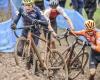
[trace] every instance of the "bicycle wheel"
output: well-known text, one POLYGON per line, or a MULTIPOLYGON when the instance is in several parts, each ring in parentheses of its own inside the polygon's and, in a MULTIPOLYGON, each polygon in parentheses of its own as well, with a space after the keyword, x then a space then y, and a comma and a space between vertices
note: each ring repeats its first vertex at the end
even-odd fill
POLYGON ((67 66, 61 54, 61 53, 56 50, 52 50, 52 51, 48 53, 47 58, 47 62, 48 74, 48 78, 51 80, 68 80, 68 73, 67 66))
POLYGON ((23 51, 23 47, 26 40, 27 39, 23 37, 19 37, 21 38, 18 38, 16 43, 15 52, 17 55, 22 56, 23 51))
POLYGON ((23 51, 22 49, 24 49, 20 47, 22 47, 22 41, 23 43, 26 39, 23 37, 21 37, 17 39, 15 49, 14 56, 16 64, 19 65, 18 56, 17 55, 21 56, 23 51))
POLYGON ((31 45, 30 41, 26 40, 26 42, 24 44, 23 54, 23 58, 25 61, 25 62, 27 69, 32 69, 32 73, 35 74, 36 64, 36 57, 34 53, 34 50, 31 46, 31 45))
POLYGON ((77 56, 75 52, 74 51, 74 55, 72 59, 68 65, 67 63, 68 67, 68 72, 69 78, 74 79, 80 75, 82 73, 84 73, 84 69, 88 61, 88 53, 82 53, 78 55, 77 56))

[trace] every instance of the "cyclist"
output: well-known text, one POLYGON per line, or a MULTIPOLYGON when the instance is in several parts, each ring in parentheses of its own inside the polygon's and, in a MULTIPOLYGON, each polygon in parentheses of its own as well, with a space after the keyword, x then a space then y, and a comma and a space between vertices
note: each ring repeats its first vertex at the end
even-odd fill
MULTIPOLYGON (((70 28, 74 29, 72 22, 71 22, 70 18, 67 16, 67 14, 64 12, 64 9, 62 7, 59 6, 59 0, 50 0, 50 8, 46 9, 44 12, 44 15, 48 21, 49 23, 48 28, 51 26, 53 28, 52 31, 54 31, 54 33, 56 37, 56 33, 57 33, 57 24, 56 24, 56 18, 60 14, 63 15, 65 19, 67 20, 68 23, 70 28), (54 29, 54 30, 53 29, 54 29)), ((52 48, 55 48, 55 39, 54 38, 52 38, 52 42, 51 42, 52 48)))
POLYGON ((95 23, 93 20, 87 20, 85 23, 85 25, 86 29, 81 31, 71 31, 77 35, 81 35, 85 37, 87 39, 91 46, 91 51, 89 61, 89 65, 90 75, 89 80, 94 80, 94 78, 96 71, 97 66, 100 61, 100 32, 97 28, 96 30, 95 23))
MULTIPOLYGON (((16 26, 20 18, 22 17, 23 19, 24 26, 29 26, 33 24, 34 23, 38 23, 44 26, 47 26, 48 28, 48 23, 44 16, 42 15, 41 14, 40 9, 34 5, 34 0, 22 0, 22 5, 19 10, 19 12, 14 20, 12 26, 11 24, 12 28, 11 26, 12 29, 16 29, 16 26)), ((32 27, 33 31, 32 32, 38 36, 40 36, 39 25, 36 26, 38 27, 32 27)), ((22 36, 27 37, 28 31, 28 30, 26 27, 24 30, 23 28, 22 35, 22 36)), ((35 37, 34 36, 34 41, 37 46, 38 44, 39 39, 35 37)), ((23 48, 23 45, 21 46, 19 47, 21 47, 19 51, 19 54, 20 56, 23 48)))

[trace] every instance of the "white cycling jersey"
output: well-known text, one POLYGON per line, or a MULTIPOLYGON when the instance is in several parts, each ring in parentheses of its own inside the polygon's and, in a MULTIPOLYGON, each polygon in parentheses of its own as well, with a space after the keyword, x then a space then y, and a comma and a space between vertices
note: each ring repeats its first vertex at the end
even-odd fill
POLYGON ((56 9, 49 8, 44 11, 44 14, 47 20, 50 22, 50 20, 52 20, 56 19, 56 18, 60 13, 64 18, 68 19, 69 18, 62 7, 58 6, 57 7, 56 9))

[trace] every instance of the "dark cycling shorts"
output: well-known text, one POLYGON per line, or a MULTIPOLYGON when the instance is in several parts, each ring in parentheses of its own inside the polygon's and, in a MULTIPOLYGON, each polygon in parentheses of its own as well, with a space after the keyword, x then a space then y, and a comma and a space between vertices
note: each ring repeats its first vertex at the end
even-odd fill
POLYGON ((100 64, 100 52, 97 52, 93 50, 91 50, 89 61, 89 66, 90 70, 92 68, 97 68, 98 64, 99 62, 100 64))

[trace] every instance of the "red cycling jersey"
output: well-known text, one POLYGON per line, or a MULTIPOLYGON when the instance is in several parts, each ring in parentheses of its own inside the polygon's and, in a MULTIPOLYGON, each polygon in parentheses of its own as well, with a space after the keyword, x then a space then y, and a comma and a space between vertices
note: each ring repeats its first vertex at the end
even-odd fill
POLYGON ((49 8, 44 11, 44 15, 45 15, 48 21, 55 19, 53 20, 55 20, 58 15, 61 14, 64 18, 68 19, 69 18, 62 7, 59 6, 55 9, 49 8))
POLYGON ((59 13, 57 10, 51 10, 49 18, 51 20, 57 19, 56 18, 59 13))
POLYGON ((49 23, 50 24, 51 24, 51 20, 56 20, 56 17, 60 14, 66 19, 70 28, 74 29, 73 25, 70 19, 66 13, 65 12, 63 8, 59 6, 58 5, 56 9, 49 8, 44 11, 44 14, 46 18, 49 23))

